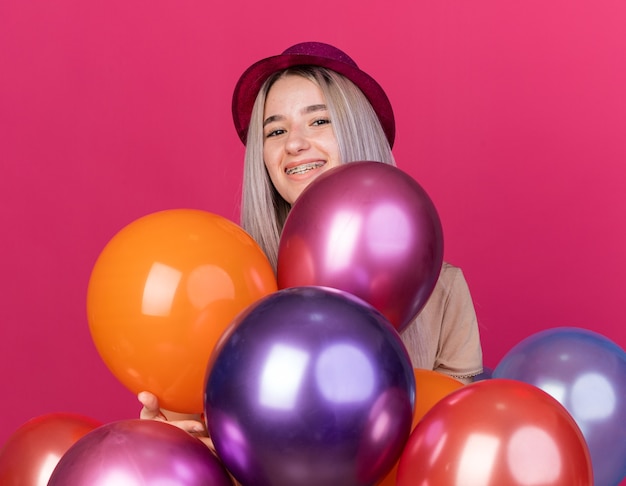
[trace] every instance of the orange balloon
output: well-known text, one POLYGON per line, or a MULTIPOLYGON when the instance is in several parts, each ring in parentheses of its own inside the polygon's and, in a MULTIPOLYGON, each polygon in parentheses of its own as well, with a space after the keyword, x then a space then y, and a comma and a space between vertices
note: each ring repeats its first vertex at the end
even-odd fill
MULTIPOLYGON (((424 416, 435 404, 454 391, 464 386, 462 382, 444 374, 430 370, 413 368, 416 381, 416 400, 411 429, 411 432, 424 416)), ((396 486, 398 465, 399 460, 393 468, 378 485, 381 486, 396 486)))
POLYGON ((275 275, 267 258, 255 241, 240 227, 222 217, 201 210, 173 209, 147 215, 129 224, 113 237, 98 257, 90 277, 87 295, 87 315, 92 338, 100 355, 111 372, 133 393, 148 390, 157 396, 163 408, 180 413, 200 413, 203 409, 204 376, 211 352, 224 331, 238 313, 261 298, 277 290, 275 275))
POLYGON ((49 413, 30 420, 17 429, 9 438, 0 451, 0 484, 4 486, 43 486, 47 484, 52 472, 63 455, 72 445, 85 435, 103 424, 95 419, 71 413, 49 413))
POLYGON ((432 407, 442 399, 454 391, 464 386, 463 383, 447 375, 435 371, 422 369, 414 369, 416 381, 416 403, 412 425, 412 431, 417 424, 432 407))

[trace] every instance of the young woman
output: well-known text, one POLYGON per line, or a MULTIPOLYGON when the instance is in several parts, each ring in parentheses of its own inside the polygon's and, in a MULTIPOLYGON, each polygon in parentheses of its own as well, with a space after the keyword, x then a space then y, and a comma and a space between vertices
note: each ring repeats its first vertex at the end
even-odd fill
MULTIPOLYGON (((246 70, 235 87, 233 98, 233 118, 238 135, 246 146, 241 217, 241 225, 259 244, 275 268, 281 230, 291 207, 304 188, 324 172, 340 164, 366 160, 396 165, 391 151, 395 135, 395 122, 392 108, 384 91, 376 81, 360 69, 350 57, 339 49, 324 43, 306 42, 290 47, 281 54, 261 60, 246 70)), ((417 318, 401 334, 415 368, 431 369, 446 374, 466 383, 482 372, 482 356, 477 319, 468 286, 460 269, 444 262, 439 279, 431 296, 417 318)), ((153 394, 142 392, 138 398, 143 405, 141 418, 165 419, 153 394)), ((202 429, 198 422, 183 420, 178 425, 193 433, 202 429)))
MULTIPOLYGON (((233 117, 238 134, 246 146, 241 224, 260 245, 274 266, 276 265, 280 233, 291 206, 305 187, 320 174, 339 164, 367 160, 396 165, 391 151, 395 135, 395 125, 393 111, 386 94, 374 79, 359 69, 355 62, 343 52, 329 44, 306 42, 291 47, 280 55, 261 60, 250 67, 242 76, 235 87, 233 99, 233 117)), ((402 334, 414 366, 439 371, 465 382, 482 372, 482 357, 477 320, 468 287, 460 269, 444 262, 439 280, 429 300, 418 317, 402 334)))

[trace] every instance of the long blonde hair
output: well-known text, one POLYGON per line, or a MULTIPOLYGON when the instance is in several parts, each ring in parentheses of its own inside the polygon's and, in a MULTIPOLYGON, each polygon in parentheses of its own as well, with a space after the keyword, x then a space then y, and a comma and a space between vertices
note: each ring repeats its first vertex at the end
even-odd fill
POLYGON ((263 158, 263 116, 265 100, 273 83, 282 76, 299 75, 313 82, 320 87, 328 108, 337 142, 342 163, 369 160, 395 165, 391 149, 376 113, 362 91, 353 83, 345 77, 331 70, 315 66, 298 66, 276 73, 268 79, 260 89, 253 107, 246 145, 243 179, 241 214, 241 225, 251 235, 264 251, 276 271, 280 235, 291 206, 279 195, 274 187, 267 172, 263 158))

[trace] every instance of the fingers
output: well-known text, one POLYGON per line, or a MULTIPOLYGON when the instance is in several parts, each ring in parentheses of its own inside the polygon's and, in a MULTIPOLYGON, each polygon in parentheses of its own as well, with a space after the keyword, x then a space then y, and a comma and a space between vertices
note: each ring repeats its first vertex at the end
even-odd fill
POLYGON ((207 436, 206 430, 204 426, 201 422, 194 420, 176 420, 167 422, 193 435, 201 437, 203 436, 207 436))
POLYGON ((138 400, 143 406, 140 412, 140 419, 165 421, 191 434, 201 436, 206 436, 206 430, 202 421, 198 420, 196 415, 178 414, 171 411, 169 419, 159 407, 158 398, 153 394, 147 391, 143 391, 138 394, 138 400))
POLYGON ((212 439, 209 437, 197 437, 200 441, 204 443, 214 454, 216 453, 214 445, 212 439))
POLYGON ((146 391, 141 391, 137 397, 142 406, 140 413, 140 419, 164 421, 183 430, 188 433, 198 438, 212 450, 214 450, 213 444, 207 433, 204 423, 200 419, 200 415, 191 415, 172 412, 168 412, 169 419, 160 408, 158 398, 153 394, 146 391))
POLYGON ((143 406, 140 412, 140 419, 159 420, 166 421, 167 419, 163 414, 160 409, 159 404, 157 397, 153 394, 147 391, 143 391, 138 394, 138 400, 143 406))

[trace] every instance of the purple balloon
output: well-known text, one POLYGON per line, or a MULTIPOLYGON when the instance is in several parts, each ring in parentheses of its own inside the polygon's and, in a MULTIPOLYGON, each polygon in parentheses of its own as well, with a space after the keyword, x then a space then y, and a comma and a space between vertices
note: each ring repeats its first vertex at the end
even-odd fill
POLYGON ((133 419, 106 424, 90 432, 74 443, 60 459, 49 480, 48 486, 86 485, 95 486, 123 485, 128 486, 161 485, 194 486, 202 485, 211 486, 232 486, 233 482, 224 467, 213 453, 199 440, 173 425, 157 421, 133 419))
POLYGON ((571 327, 549 329, 535 334, 520 342, 507 353, 493 371, 493 377, 513 379, 537 386, 557 399, 573 417, 585 437, 591 457, 594 475, 594 485, 616 485, 626 477, 626 352, 608 338, 589 330, 571 327))
POLYGON ((321 175, 305 189, 293 206, 283 228, 279 247, 277 280, 280 289, 299 286, 323 286, 335 288, 354 294, 367 302, 383 313, 396 329, 402 331, 417 315, 431 294, 439 275, 443 259, 443 234, 440 220, 434 205, 424 189, 411 177, 396 167, 378 162, 364 161, 341 165, 321 175))
POLYGON ((415 399, 415 383, 412 365, 398 333, 380 312, 356 297, 338 290, 312 286, 280 290, 258 301, 237 317, 215 349, 207 370, 205 397, 205 413, 208 429, 220 457, 230 472, 243 484, 259 486, 370 485, 382 478, 396 463, 409 436, 415 399))

